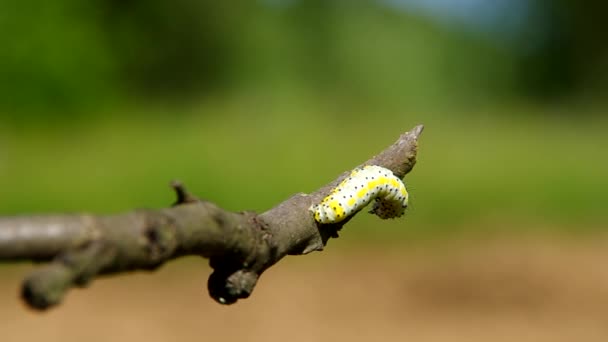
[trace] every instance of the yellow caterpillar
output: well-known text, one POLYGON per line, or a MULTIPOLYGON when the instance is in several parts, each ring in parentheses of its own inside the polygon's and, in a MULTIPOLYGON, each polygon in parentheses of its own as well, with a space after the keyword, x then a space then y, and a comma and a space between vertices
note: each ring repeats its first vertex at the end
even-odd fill
POLYGON ((318 204, 311 206, 310 210, 314 213, 314 219, 318 222, 323 224, 338 223, 362 209, 375 198, 375 202, 371 212, 383 219, 394 218, 402 216, 408 204, 409 195, 403 182, 389 170, 379 166, 371 165, 355 169, 351 172, 350 176, 345 179, 326 197, 318 204))

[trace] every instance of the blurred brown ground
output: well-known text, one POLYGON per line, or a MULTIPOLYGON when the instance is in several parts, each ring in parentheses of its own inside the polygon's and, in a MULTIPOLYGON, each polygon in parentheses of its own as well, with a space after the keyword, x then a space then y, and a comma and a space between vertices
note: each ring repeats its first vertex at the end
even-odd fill
POLYGON ((192 258, 167 265, 155 273, 140 273, 97 280, 88 289, 72 291, 60 307, 45 313, 32 312, 16 298, 20 279, 32 267, 20 266, 0 271, 0 340, 4 342, 21 341, 212 341, 219 340, 266 341, 536 341, 608 341, 608 236, 571 237, 537 236, 521 237, 464 238, 371 248, 353 244, 345 248, 343 240, 331 241, 326 251, 303 257, 290 257, 268 271, 262 278, 251 298, 230 306, 217 305, 206 295, 205 281, 209 271, 206 261, 192 258))

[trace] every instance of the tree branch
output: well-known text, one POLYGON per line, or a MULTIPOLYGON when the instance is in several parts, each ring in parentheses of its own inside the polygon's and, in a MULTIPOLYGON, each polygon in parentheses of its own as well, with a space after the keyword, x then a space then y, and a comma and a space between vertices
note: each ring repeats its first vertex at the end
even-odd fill
MULTIPOLYGON (((22 284, 22 297, 32 308, 45 309, 59 303, 70 287, 86 285, 97 276, 137 270, 153 270, 168 261, 186 255, 198 255, 209 259, 213 272, 208 279, 208 289, 212 298, 223 304, 230 304, 250 295, 260 275, 286 255, 299 255, 322 250, 330 237, 337 237, 337 233, 349 219, 330 225, 320 225, 315 222, 309 208, 312 204, 320 202, 351 171, 347 171, 330 183, 311 194, 297 194, 260 215, 250 212, 228 212, 207 201, 203 201, 188 193, 182 183, 172 182, 178 199, 173 207, 156 210, 140 210, 112 216, 97 216, 88 214, 32 216, 0 218, 0 261, 29 260, 48 263, 28 275, 22 284)), ((389 169, 402 179, 416 163, 417 141, 424 127, 420 125, 401 135, 394 144, 361 165, 378 165, 389 169)))

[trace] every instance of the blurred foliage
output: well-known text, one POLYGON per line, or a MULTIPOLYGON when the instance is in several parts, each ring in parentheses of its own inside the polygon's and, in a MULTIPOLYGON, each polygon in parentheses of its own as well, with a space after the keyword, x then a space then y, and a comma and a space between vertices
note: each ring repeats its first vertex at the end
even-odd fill
POLYGON ((587 101, 590 97, 602 97, 608 87, 608 43, 604 33, 608 28, 608 22, 604 19, 608 9, 608 4, 602 1, 546 0, 535 0, 531 2, 531 15, 522 33, 518 47, 520 77, 522 81, 521 91, 533 97, 548 98, 583 96, 587 101))
POLYGON ((238 61, 238 37, 246 28, 246 15, 252 8, 252 1, 234 1, 227 4, 221 2, 185 0, 169 1, 137 1, 105 0, 96 2, 104 14, 102 26, 108 38, 109 46, 120 66, 120 74, 132 88, 151 92, 155 95, 167 93, 174 95, 194 90, 220 87, 231 78, 231 70, 238 61))
POLYGON ((104 44, 105 34, 97 22, 96 13, 91 6, 78 1, 68 0, 50 2, 33 0, 16 1, 0 1, 0 89, 0 109, 4 117, 13 118, 21 118, 24 113, 46 115, 57 110, 63 111, 66 115, 88 105, 98 105, 117 95, 114 91, 115 79, 113 72, 116 61, 104 44))
MULTIPOLYGON (((443 25, 431 17, 398 10, 375 0, 240 1, 227 3, 216 1, 69 0, 0 2, 0 184, 0 215, 28 212, 73 211, 114 212, 142 206, 161 207, 174 201, 166 184, 175 177, 183 180, 195 193, 232 210, 264 210, 296 192, 313 190, 391 144, 402 132, 421 122, 426 124, 418 166, 407 179, 412 192, 412 208, 406 219, 382 222, 383 231, 411 227, 484 226, 484 221, 513 227, 522 221, 578 227, 603 227, 607 221, 602 199, 608 188, 605 154, 608 144, 604 94, 608 83, 608 42, 604 38, 603 3, 529 0, 530 12, 514 39, 477 32, 459 24, 443 25)), ((378 219, 362 215, 348 228, 363 234, 373 234, 378 219)))
POLYGON ((355 99, 366 104, 425 105, 440 103, 471 103, 513 100, 518 98, 555 99, 589 96, 589 89, 600 98, 608 80, 607 57, 608 45, 602 35, 604 2, 591 2, 529 0, 530 13, 514 43, 506 42, 504 37, 479 34, 454 25, 448 27, 440 25, 430 18, 395 9, 375 0, 342 1, 338 0, 261 1, 241 0, 229 4, 215 1, 97 0, 86 2, 71 0, 44 1, 26 0, 0 2, 0 76, 0 109, 5 118, 23 118, 23 111, 29 115, 41 112, 70 117, 102 105, 156 99, 187 101, 207 97, 279 90, 347 100, 355 99))

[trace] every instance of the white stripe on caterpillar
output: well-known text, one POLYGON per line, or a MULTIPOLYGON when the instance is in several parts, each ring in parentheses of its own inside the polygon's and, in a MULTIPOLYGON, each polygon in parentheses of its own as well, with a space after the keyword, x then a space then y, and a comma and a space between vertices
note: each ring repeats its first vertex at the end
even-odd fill
POLYGON ((408 204, 409 195, 403 182, 389 170, 379 166, 371 165, 355 169, 351 172, 350 176, 345 179, 324 198, 321 203, 311 206, 310 210, 314 213, 314 217, 317 222, 324 224, 337 223, 356 213, 375 199, 374 206, 370 212, 383 219, 394 218, 402 216, 408 204))

